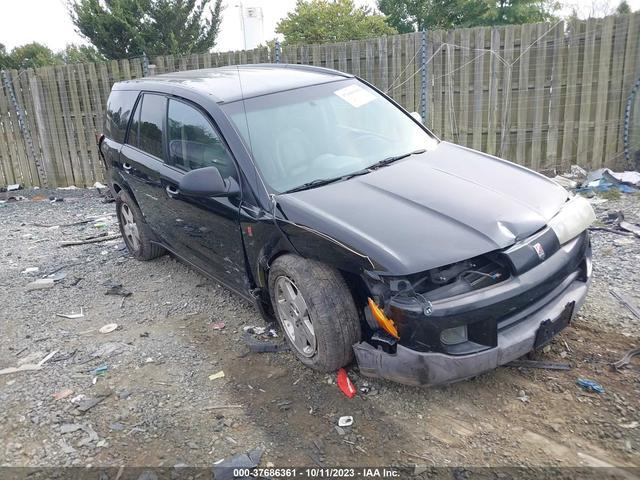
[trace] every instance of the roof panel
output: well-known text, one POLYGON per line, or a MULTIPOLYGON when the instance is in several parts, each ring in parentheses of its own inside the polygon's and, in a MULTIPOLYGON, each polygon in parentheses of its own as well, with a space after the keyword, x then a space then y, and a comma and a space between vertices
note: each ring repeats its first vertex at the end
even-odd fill
POLYGON ((207 69, 191 70, 126 81, 117 83, 118 88, 124 88, 128 85, 135 85, 139 87, 146 83, 167 84, 167 86, 173 84, 215 97, 218 101, 227 103, 244 98, 249 98, 265 94, 334 81, 351 76, 346 74, 332 70, 318 67, 281 64, 259 64, 253 65, 229 66, 207 69))

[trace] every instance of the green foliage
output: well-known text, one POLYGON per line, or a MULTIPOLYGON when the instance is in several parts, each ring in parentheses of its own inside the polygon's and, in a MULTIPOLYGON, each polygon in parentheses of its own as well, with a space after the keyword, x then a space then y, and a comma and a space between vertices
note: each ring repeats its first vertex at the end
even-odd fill
POLYGON ((6 51, 6 48, 4 44, 0 43, 0 70, 3 69, 10 68, 9 65, 9 57, 6 51))
POLYGON ((368 7, 356 7, 353 0, 311 0, 307 1, 298 0, 295 9, 279 22, 276 28, 276 32, 284 35, 285 42, 291 44, 309 44, 338 42, 383 36, 397 33, 395 29, 389 26, 382 15, 374 14, 368 7))
POLYGON ((104 56, 99 53, 95 47, 88 45, 82 45, 68 44, 64 50, 60 51, 57 55, 65 64, 88 63, 97 63, 105 60, 104 56))
POLYGON ((387 23, 403 33, 426 29, 449 29, 457 27, 467 27, 530 23, 547 21, 553 19, 553 13, 558 7, 557 2, 549 0, 411 0, 378 0, 378 9, 386 15, 387 23))
POLYGON ((44 45, 34 42, 13 48, 9 55, 0 53, 0 57, 3 57, 2 68, 22 69, 31 68, 36 68, 51 65, 61 64, 62 60, 50 49, 44 45))
POLYGON ((632 11, 627 1, 626 0, 622 0, 616 9, 616 14, 628 14, 632 13, 632 11))
POLYGON ((222 8, 220 0, 69 0, 69 12, 73 22, 81 34, 87 38, 104 57, 111 59, 125 58, 142 55, 203 53, 213 48, 220 28, 222 8))

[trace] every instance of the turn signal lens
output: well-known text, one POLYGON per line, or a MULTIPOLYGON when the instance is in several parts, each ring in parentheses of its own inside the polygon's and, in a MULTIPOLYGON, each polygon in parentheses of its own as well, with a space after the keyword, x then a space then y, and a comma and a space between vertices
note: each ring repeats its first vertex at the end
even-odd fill
POLYGON ((397 339, 400 338, 398 334, 397 330, 393 321, 386 316, 381 308, 370 298, 368 298, 368 304, 372 314, 379 326, 393 337, 397 339))

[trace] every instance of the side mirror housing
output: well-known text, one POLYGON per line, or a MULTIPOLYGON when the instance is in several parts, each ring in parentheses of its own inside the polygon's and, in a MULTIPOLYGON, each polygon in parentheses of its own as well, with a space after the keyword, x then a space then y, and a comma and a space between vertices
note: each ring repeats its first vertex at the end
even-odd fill
POLYGON ((422 124, 423 122, 421 115, 418 112, 414 111, 410 113, 411 116, 420 123, 422 124))
POLYGON ((230 196, 239 192, 239 186, 233 178, 223 179, 219 171, 216 167, 211 166, 189 171, 182 177, 178 187, 181 194, 194 197, 219 197, 230 196))

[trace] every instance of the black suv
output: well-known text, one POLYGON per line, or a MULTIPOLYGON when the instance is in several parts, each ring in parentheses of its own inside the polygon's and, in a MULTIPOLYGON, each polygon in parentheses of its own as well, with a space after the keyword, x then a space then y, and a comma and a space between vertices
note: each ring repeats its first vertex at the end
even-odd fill
POLYGON ((436 139, 416 118, 366 81, 332 70, 298 65, 254 65, 182 72, 117 83, 108 100, 105 133, 100 142, 123 236, 132 255, 146 261, 169 251, 256 304, 265 318, 278 320, 295 354, 306 366, 329 372, 352 362, 354 351, 362 373, 410 384, 437 384, 468 378, 510 361, 546 343, 570 322, 586 296, 591 270, 590 244, 586 228, 594 217, 589 203, 535 172, 503 160, 436 139))

